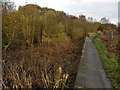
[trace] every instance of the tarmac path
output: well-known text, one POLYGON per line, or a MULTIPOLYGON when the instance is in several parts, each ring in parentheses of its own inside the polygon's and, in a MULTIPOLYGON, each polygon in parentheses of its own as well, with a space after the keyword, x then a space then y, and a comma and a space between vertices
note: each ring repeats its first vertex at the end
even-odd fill
POLYGON ((111 83, 107 77, 104 69, 102 65, 102 63, 96 48, 94 44, 93 44, 91 39, 88 37, 86 37, 85 45, 84 46, 84 50, 81 62, 80 63, 79 69, 77 75, 76 81, 75 83, 75 87, 79 87, 78 88, 82 86, 82 87, 89 88, 112 88, 112 87, 111 83))

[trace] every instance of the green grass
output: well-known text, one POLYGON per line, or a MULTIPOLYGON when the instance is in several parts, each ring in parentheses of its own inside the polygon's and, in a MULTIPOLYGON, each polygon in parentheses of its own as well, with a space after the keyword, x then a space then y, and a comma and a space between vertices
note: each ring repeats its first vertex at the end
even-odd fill
MULTIPOLYGON (((108 52, 107 47, 106 49, 106 44, 101 41, 101 40, 97 38, 95 41, 95 44, 101 59, 104 67, 106 71, 108 77, 112 82, 112 84, 114 88, 118 88, 120 90, 120 66, 118 64, 118 55, 114 54, 115 53, 108 52)), ((93 36, 90 37, 93 38, 93 36)))

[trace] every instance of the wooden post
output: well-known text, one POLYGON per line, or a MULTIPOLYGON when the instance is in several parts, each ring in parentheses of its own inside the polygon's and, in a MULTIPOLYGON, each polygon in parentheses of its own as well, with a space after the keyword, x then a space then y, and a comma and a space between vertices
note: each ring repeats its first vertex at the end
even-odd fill
POLYGON ((118 61, 120 67, 120 0, 118 3, 118 52, 119 56, 118 61))
MULTIPOLYGON (((1 82, 2 76, 2 2, 0 2, 0 80, 1 82)), ((2 83, 0 82, 0 89, 2 89, 2 83)))

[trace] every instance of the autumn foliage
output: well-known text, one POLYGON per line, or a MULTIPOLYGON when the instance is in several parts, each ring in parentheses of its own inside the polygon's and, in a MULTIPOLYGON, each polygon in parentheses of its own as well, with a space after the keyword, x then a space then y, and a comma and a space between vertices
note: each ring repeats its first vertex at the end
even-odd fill
POLYGON ((96 23, 92 23, 85 21, 87 20, 82 20, 76 17, 72 17, 60 11, 56 11, 52 9, 46 8, 42 8, 39 6, 31 4, 28 5, 19 7, 19 8, 16 12, 16 10, 9 12, 5 10, 3 10, 2 21, 2 25, 3 29, 2 33, 3 43, 2 41, 3 53, 3 79, 2 83, 4 88, 10 87, 13 88, 30 88, 34 87, 51 88, 64 88, 73 87, 80 59, 80 57, 84 41, 84 37, 88 34, 87 33, 96 31, 100 24, 96 23))

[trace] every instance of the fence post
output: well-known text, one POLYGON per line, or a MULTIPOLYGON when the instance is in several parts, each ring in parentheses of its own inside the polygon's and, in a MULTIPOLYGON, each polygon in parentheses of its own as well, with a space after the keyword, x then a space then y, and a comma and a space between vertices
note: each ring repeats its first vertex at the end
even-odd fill
POLYGON ((118 33, 118 52, 119 56, 118 61, 119 67, 120 65, 120 0, 118 3, 118 31, 117 29, 118 33))
POLYGON ((2 3, 4 2, 0 2, 0 89, 2 89, 2 80, 1 82, 2 76, 2 3))

